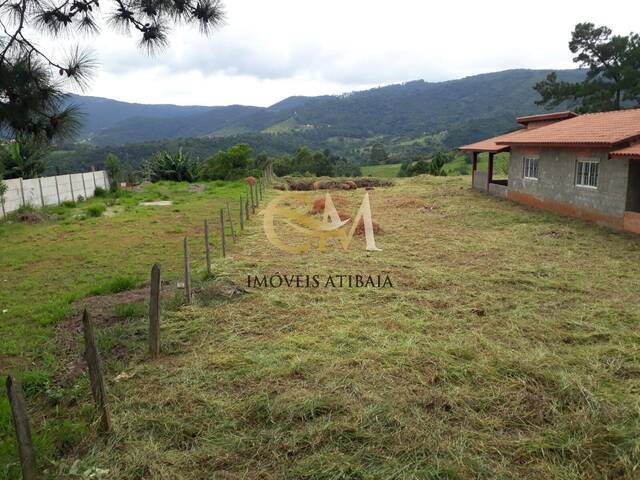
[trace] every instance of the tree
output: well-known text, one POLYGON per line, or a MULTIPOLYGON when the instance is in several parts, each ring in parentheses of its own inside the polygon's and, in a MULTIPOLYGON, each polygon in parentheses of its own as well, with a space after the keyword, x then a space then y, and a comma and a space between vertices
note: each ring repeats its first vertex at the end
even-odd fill
POLYGON ((556 72, 552 73, 543 81, 537 83, 534 88, 542 97, 536 104, 552 108, 566 102, 576 106, 580 113, 613 110, 619 110, 629 103, 640 104, 640 35, 631 32, 628 36, 612 35, 612 30, 605 26, 597 27, 591 23, 581 23, 575 26, 569 46, 572 53, 576 55, 573 60, 583 68, 588 69, 584 81, 575 83, 559 81, 556 72))
MULTIPOLYGON (((55 37, 73 34, 98 34, 99 30, 97 17, 100 12, 99 0, 0 0, 0 99, 0 134, 30 136, 34 142, 46 143, 69 134, 78 126, 78 111, 73 107, 64 107, 63 81, 71 82, 81 89, 85 87, 95 68, 95 62, 87 52, 76 47, 70 51, 65 59, 58 59, 41 47, 45 42, 36 43, 35 38, 43 34, 55 37)), ((109 0, 113 7, 107 20, 116 29, 124 32, 137 31, 140 47, 151 53, 168 44, 168 28, 173 24, 196 24, 205 35, 223 22, 224 13, 220 0, 109 0)))
POLYGON ((209 180, 228 180, 237 179, 247 175, 251 162, 252 148, 246 144, 237 144, 224 151, 220 151, 208 158, 202 172, 202 178, 209 180))
POLYGON ((116 155, 112 154, 108 154, 105 161, 105 168, 109 181, 111 191, 117 191, 119 183, 122 172, 120 164, 118 159, 116 155))
POLYGON ((18 135, 14 141, 0 147, 0 162, 3 166, 5 178, 21 178, 28 179, 38 177, 44 172, 45 168, 44 157, 46 153, 41 144, 32 136, 28 136, 18 135))
POLYGON ((176 153, 163 152, 155 154, 152 158, 145 163, 144 169, 149 179, 153 182, 164 180, 183 182, 191 182, 195 181, 198 175, 198 163, 188 154, 179 149, 176 153))
POLYGON ((449 160, 446 154, 442 152, 438 152, 431 158, 427 174, 435 176, 447 176, 445 169, 444 171, 444 166, 449 160))
POLYGON ((372 146, 371 150, 370 159, 370 163, 375 165, 380 164, 385 164, 388 159, 388 155, 383 144, 377 143, 372 146))

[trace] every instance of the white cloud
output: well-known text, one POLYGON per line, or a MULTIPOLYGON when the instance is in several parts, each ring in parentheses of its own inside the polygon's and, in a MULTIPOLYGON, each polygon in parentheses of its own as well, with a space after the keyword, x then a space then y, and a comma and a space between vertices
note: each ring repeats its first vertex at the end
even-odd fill
POLYGON ((575 23, 586 21, 608 25, 621 34, 638 28, 627 1, 611 0, 605 5, 596 0, 574 1, 541 0, 527 3, 503 0, 434 2, 399 0, 393 2, 376 0, 327 0, 320 2, 293 0, 226 0, 227 24, 210 38, 204 38, 195 31, 180 29, 173 31, 170 49, 156 57, 148 58, 137 48, 135 36, 129 38, 107 31, 94 42, 102 67, 88 94, 147 103, 270 105, 290 95, 312 95, 338 93, 390 83, 423 78, 428 81, 438 81, 509 68, 572 68, 571 54, 566 46, 575 23))

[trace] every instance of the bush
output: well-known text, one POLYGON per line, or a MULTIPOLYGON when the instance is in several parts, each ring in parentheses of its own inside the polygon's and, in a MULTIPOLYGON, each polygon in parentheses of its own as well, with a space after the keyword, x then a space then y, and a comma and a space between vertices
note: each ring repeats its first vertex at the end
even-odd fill
POLYGON ((65 208, 75 208, 76 206, 76 202, 71 200, 68 200, 64 201, 59 205, 65 208))
POLYGON ((106 207, 102 204, 96 204, 89 206, 86 210, 86 214, 90 217, 101 217, 104 212, 106 211, 106 207))
POLYGON ((94 192, 94 196, 97 197, 104 197, 107 195, 107 191, 104 188, 100 187, 96 187, 94 192))

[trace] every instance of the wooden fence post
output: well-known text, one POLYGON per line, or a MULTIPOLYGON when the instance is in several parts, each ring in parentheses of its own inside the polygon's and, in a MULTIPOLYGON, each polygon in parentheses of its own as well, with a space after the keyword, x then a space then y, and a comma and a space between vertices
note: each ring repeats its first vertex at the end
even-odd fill
POLYGON ((185 299, 187 304, 190 304, 192 299, 191 290, 190 272, 189 251, 188 239, 186 236, 184 239, 184 277, 185 299))
POLYGON ((251 184, 250 186, 251 196, 251 202, 252 214, 255 214, 256 203, 255 199, 254 190, 254 185, 251 184))
POLYGON ((244 206, 243 202, 242 195, 240 197, 240 201, 239 205, 240 207, 239 211, 240 231, 242 232, 244 229, 244 206))
POLYGON ((224 217, 224 213, 223 209, 220 209, 220 230, 221 244, 221 248, 222 258, 226 257, 226 247, 225 234, 224 217))
POLYGON ((236 244, 236 235, 232 219, 230 205, 228 200, 227 199, 226 203, 228 218, 234 244, 235 242, 236 244))
POLYGON ((245 218, 248 222, 249 218, 249 190, 247 190, 247 195, 245 199, 245 218))
POLYGON ((6 212, 5 210, 4 195, 0 196, 0 203, 2 208, 3 218, 5 221, 7 218, 6 212))
POLYGON ((45 203, 43 194, 43 190, 42 186, 41 177, 38 177, 39 187, 39 189, 41 197, 41 204, 43 208, 45 207, 45 203))
POLYGON ((33 480, 37 479, 35 458, 25 400, 21 382, 12 376, 8 376, 6 382, 7 392, 11 408, 13 423, 15 428, 22 472, 22 476, 24 480, 33 480))
POLYGON ((55 182, 56 191, 57 199, 57 204, 60 205, 61 201, 60 202, 60 197, 58 181, 58 176, 54 176, 55 182))
POLYGON ((108 432, 112 426, 107 408, 106 389, 103 375, 101 359, 98 351, 93 326, 88 311, 85 309, 83 313, 82 320, 84 334, 85 348, 84 356, 88 366, 92 394, 99 416, 99 430, 102 432, 108 432))
POLYGON ((204 223, 205 251, 207 270, 207 274, 209 277, 212 275, 211 264, 210 247, 209 234, 209 227, 208 220, 205 220, 204 223))
POLYGON ((161 270, 160 265, 156 263, 153 266, 151 270, 150 291, 149 316, 149 350, 152 358, 157 358, 160 351, 160 301, 161 279, 161 270))

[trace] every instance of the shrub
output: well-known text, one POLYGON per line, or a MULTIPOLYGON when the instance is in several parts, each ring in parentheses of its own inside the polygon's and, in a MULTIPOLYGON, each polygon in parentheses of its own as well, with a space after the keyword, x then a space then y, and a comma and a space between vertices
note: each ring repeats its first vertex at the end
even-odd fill
POLYGON ((103 204, 97 204, 89 206, 86 210, 86 214, 90 217, 100 217, 105 212, 106 208, 103 204))
POLYGON ((107 191, 104 188, 100 187, 96 187, 94 192, 94 196, 97 197, 104 197, 107 195, 107 191))
POLYGON ((76 202, 71 200, 66 200, 61 203, 60 206, 67 208, 75 208, 76 206, 76 202))

